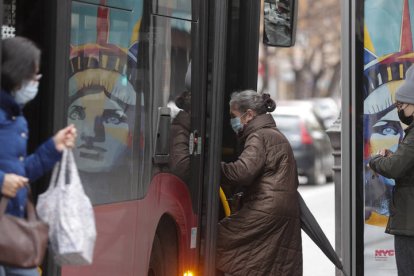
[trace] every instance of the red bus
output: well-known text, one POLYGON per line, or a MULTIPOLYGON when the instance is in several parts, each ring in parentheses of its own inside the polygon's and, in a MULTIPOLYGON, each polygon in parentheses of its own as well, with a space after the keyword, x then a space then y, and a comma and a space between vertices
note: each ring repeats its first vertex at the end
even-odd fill
MULTIPOLYGON (((256 88, 257 82, 259 27, 261 3, 255 0, 206 1, 192 0, 79 0, 75 1, 37 0, 29 1, 3 0, 5 24, 14 27, 17 35, 29 37, 39 45, 43 52, 41 71, 44 76, 37 99, 24 109, 31 128, 31 149, 60 127, 69 123, 75 124, 79 135, 74 153, 84 188, 94 205, 98 234, 93 264, 89 266, 57 268, 50 253, 43 269, 43 275, 98 275, 102 276, 125 275, 215 275, 215 236, 219 213, 220 160, 232 160, 237 147, 236 139, 228 124, 227 104, 231 91, 256 88)), ((34 189, 40 194, 48 184, 44 178, 34 189)))

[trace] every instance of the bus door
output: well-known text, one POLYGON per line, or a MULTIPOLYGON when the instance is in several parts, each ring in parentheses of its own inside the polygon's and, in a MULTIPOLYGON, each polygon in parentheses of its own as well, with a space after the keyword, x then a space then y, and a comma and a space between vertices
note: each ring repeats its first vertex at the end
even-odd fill
POLYGON ((167 247, 178 247, 178 270, 180 275, 188 270, 193 272, 197 269, 198 257, 200 250, 201 191, 203 180, 204 143, 205 139, 204 129, 205 111, 205 89, 206 77, 203 73, 205 64, 204 52, 206 48, 202 43, 203 33, 201 29, 198 1, 184 0, 174 4, 168 1, 160 1, 154 2, 152 13, 150 20, 151 31, 149 36, 148 57, 148 85, 145 104, 150 108, 146 122, 148 129, 147 135, 155 139, 148 139, 145 148, 152 150, 151 155, 151 170, 149 190, 156 184, 170 196, 162 199, 160 204, 165 211, 160 220, 155 235, 150 262, 150 270, 159 271, 153 264, 157 251, 167 247), (168 241, 177 240, 177 245, 167 242, 167 238, 173 236, 168 241), (176 206, 180 206, 181 212, 175 212, 176 206), (156 240, 160 241, 158 246, 156 240))

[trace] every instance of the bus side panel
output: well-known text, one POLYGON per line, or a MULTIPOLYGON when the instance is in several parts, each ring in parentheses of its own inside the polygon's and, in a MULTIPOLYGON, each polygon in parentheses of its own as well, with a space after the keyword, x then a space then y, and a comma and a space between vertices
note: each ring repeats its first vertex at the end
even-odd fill
POLYGON ((179 247, 179 265, 180 275, 184 271, 190 270, 195 271, 197 250, 191 247, 191 238, 196 239, 196 237, 191 237, 192 228, 197 227, 197 217, 193 212, 190 194, 186 185, 178 178, 170 174, 162 173, 154 177, 146 197, 141 200, 99 206, 95 207, 98 236, 94 256, 94 261, 91 266, 75 267, 63 267, 62 276, 79 276, 98 275, 102 276, 125 275, 147 275, 152 245, 160 218, 165 214, 171 216, 175 222, 179 247))
POLYGON ((64 267, 62 270, 62 275, 67 276, 71 275, 75 276, 84 275, 126 275, 124 276, 133 275, 133 269, 134 253, 136 236, 135 225, 137 214, 137 201, 127 202, 97 206, 94 208, 95 212, 96 225, 97 229, 97 239, 95 247, 93 265, 89 266, 75 267, 64 267))
POLYGON ((191 239, 197 239, 191 236, 192 228, 197 227, 197 217, 193 211, 190 193, 187 186, 177 177, 173 175, 165 173, 161 173, 154 176, 147 195, 144 200, 140 201, 138 205, 137 235, 135 271, 140 271, 141 275, 146 275, 151 255, 151 250, 158 223, 163 215, 168 215, 173 218, 178 235, 179 253, 179 266, 180 276, 185 271, 190 270, 194 271, 196 268, 196 258, 197 252, 196 248, 191 248, 191 239))

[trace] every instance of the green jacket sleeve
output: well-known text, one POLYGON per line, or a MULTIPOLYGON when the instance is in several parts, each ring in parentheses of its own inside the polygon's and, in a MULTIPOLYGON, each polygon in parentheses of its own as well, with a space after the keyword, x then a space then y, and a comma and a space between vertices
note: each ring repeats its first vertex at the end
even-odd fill
POLYGON ((400 143, 396 152, 388 157, 384 157, 380 155, 377 155, 372 158, 369 163, 370 168, 376 172, 388 178, 397 179, 407 174, 408 171, 414 167, 414 134, 413 129, 406 137, 403 142, 400 143))

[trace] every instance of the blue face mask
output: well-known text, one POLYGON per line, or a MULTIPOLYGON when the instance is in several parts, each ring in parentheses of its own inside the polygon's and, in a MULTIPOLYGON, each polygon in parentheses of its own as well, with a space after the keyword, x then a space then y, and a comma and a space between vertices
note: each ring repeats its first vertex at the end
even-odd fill
POLYGON ((232 128, 236 134, 238 134, 243 130, 244 126, 241 122, 241 118, 248 112, 246 112, 239 117, 231 118, 230 123, 232 128))
POLYGON ((21 89, 18 90, 14 92, 14 96, 16 103, 20 105, 24 105, 33 99, 37 95, 39 82, 35 81, 30 81, 22 86, 21 89))
POLYGON ((240 119, 239 117, 235 117, 230 120, 231 126, 235 133, 238 134, 243 128, 243 124, 242 124, 240 119))

